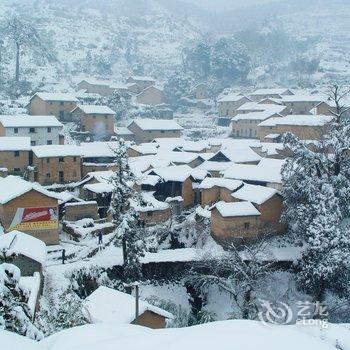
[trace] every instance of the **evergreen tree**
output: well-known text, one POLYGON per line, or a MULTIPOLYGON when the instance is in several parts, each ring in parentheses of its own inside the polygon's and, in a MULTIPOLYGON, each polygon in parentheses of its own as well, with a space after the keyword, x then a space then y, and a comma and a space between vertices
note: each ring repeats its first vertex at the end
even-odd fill
POLYGON ((19 285, 20 271, 17 266, 7 263, 2 263, 0 266, 0 329, 11 331, 30 338, 38 340, 42 339, 43 335, 32 322, 32 316, 27 303, 28 299, 25 293, 19 285))
POLYGON ((126 280, 130 282, 139 280, 142 276, 140 259, 144 254, 145 246, 143 233, 139 221, 139 216, 135 208, 141 202, 140 197, 132 187, 135 183, 136 179, 130 168, 127 153, 127 146, 124 140, 119 140, 119 144, 115 151, 115 162, 117 170, 111 180, 113 187, 110 210, 113 219, 113 223, 116 225, 118 237, 121 239, 123 251, 124 271, 126 280))
POLYGON ((289 230, 296 239, 305 241, 306 247, 300 263, 301 272, 298 276, 299 285, 305 290, 311 293, 315 300, 323 301, 326 290, 332 290, 340 294, 344 292, 344 284, 349 275, 349 263, 350 253, 349 228, 342 224, 349 214, 350 202, 350 169, 349 158, 346 152, 349 148, 350 136, 349 121, 343 118, 344 110, 340 103, 342 97, 339 86, 332 87, 334 103, 336 107, 333 111, 334 119, 327 131, 315 147, 310 147, 304 142, 289 133, 285 135, 285 145, 291 155, 287 160, 282 170, 284 185, 285 210, 284 215, 285 221, 289 223, 289 230))
POLYGON ((67 290, 60 294, 55 302, 51 300, 46 307, 42 305, 41 310, 38 312, 36 322, 47 336, 60 331, 66 329, 86 324, 87 322, 83 313, 83 306, 82 301, 72 289, 68 288, 67 290))

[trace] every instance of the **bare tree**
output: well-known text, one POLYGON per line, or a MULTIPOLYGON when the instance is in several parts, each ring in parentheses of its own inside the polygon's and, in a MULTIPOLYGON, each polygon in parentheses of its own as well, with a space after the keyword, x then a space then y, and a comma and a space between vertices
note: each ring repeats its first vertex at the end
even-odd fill
POLYGON ((243 249, 239 251, 233 244, 228 251, 222 254, 214 256, 210 254, 205 254, 191 272, 188 280, 204 297, 208 292, 209 286, 216 286, 222 291, 226 292, 232 298, 234 305, 238 308, 243 319, 255 319, 258 313, 258 303, 256 293, 259 282, 264 277, 272 272, 272 267, 275 262, 270 260, 266 260, 266 255, 267 241, 264 238, 255 244, 242 247, 243 249))
POLYGON ((336 118, 336 122, 339 123, 343 117, 344 113, 346 113, 348 109, 344 103, 344 99, 350 94, 350 89, 335 83, 329 87, 328 92, 328 100, 334 103, 335 109, 328 111, 336 118))
POLYGON ((26 49, 30 49, 40 54, 49 60, 53 58, 52 57, 45 48, 37 30, 30 24, 21 20, 16 17, 11 17, 6 23, 4 28, 4 32, 7 37, 14 43, 15 47, 16 66, 15 69, 15 79, 16 83, 19 83, 20 75, 20 57, 22 52, 26 49))

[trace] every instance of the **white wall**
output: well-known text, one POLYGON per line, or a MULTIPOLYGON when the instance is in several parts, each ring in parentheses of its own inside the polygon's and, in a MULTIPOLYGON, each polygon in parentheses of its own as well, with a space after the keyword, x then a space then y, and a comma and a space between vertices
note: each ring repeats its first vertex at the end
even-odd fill
POLYGON ((61 129, 61 127, 51 127, 51 132, 48 132, 48 127, 35 127, 35 133, 30 133, 29 131, 29 127, 19 127, 18 129, 18 133, 15 133, 14 130, 15 128, 11 127, 5 128, 6 137, 7 136, 21 136, 30 137, 32 142, 34 141, 36 146, 37 145, 46 145, 48 140, 52 140, 52 144, 59 144, 59 133, 61 129))

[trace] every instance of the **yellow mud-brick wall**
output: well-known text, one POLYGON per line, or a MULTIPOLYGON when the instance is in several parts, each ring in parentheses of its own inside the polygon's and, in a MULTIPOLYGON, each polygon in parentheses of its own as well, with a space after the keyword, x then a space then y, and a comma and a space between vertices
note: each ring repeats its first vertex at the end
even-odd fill
POLYGON ((244 238, 253 238, 257 236, 259 232, 260 219, 259 216, 230 217, 222 217, 219 212, 215 207, 211 213, 211 227, 212 235, 218 239, 237 238, 243 237, 244 238), (245 223, 249 223, 249 228, 245 229, 245 223))
MULTIPOLYGON (((54 198, 49 197, 34 190, 32 190, 12 200, 7 203, 0 206, 0 219, 6 231, 8 230, 10 226, 14 216, 18 208, 45 207, 58 207, 58 200, 54 198)), ((59 228, 52 230, 43 230, 23 231, 30 235, 40 239, 48 245, 58 244, 59 240, 59 228)))
POLYGON ((189 207, 193 206, 194 202, 194 191, 192 186, 192 182, 190 178, 187 178, 182 185, 182 197, 184 201, 183 204, 184 207, 189 207))
POLYGON ((63 170, 64 176, 64 183, 72 182, 81 181, 81 158, 78 156, 69 156, 63 157, 64 162, 60 162, 59 157, 37 158, 35 155, 33 161, 36 167, 37 173, 36 181, 43 185, 48 185, 56 183, 59 183, 59 172, 63 170), (50 177, 46 176, 50 173, 50 177))
POLYGON ((147 310, 143 313, 135 320, 131 323, 143 326, 154 329, 158 329, 165 328, 166 324, 166 320, 165 317, 152 312, 152 311, 147 310))
POLYGON ((9 173, 13 173, 15 168, 19 168, 21 173, 25 171, 29 164, 29 151, 18 151, 20 155, 16 156, 15 155, 15 151, 0 151, 0 168, 6 167, 7 168, 9 173))

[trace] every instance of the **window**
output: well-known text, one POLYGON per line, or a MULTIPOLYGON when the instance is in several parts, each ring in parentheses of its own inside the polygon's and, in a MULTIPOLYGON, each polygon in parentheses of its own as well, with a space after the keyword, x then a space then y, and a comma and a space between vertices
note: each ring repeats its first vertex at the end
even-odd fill
POLYGON ((150 129, 148 132, 149 133, 151 133, 150 129))
POLYGON ((46 158, 46 163, 50 163, 50 158, 46 158))
POLYGON ((14 168, 14 173, 20 173, 21 171, 21 169, 19 168, 14 168))
POLYGON ((77 158, 78 157, 73 157, 73 162, 76 162, 77 158))
POLYGON ((51 178, 51 174, 50 173, 46 173, 46 178, 49 179, 51 178))
POLYGON ((59 157, 59 162, 62 162, 60 163, 64 162, 64 158, 63 157, 59 157))
POLYGON ((174 131, 173 129, 173 133, 176 133, 175 129, 174 131))
POLYGON ((61 171, 59 173, 59 182, 64 182, 64 173, 65 172, 61 171))
POLYGON ((105 119, 108 119, 108 117, 109 116, 105 115, 105 119))
POLYGON ((29 133, 35 133, 35 128, 29 128, 29 133))
POLYGON ((245 222, 244 224, 244 228, 247 229, 250 227, 250 223, 249 222, 245 222))
POLYGON ((36 141, 31 141, 31 146, 35 146, 36 145, 36 141))
POLYGON ((153 212, 149 211, 148 213, 147 211, 147 217, 152 217, 153 216, 153 212))
POLYGON ((47 130, 48 133, 51 133, 51 127, 48 127, 47 130))
POLYGON ((63 100, 62 102, 61 100, 60 105, 63 106, 64 104, 63 100))
POLYGON ((18 128, 14 128, 14 134, 18 134, 18 128))
POLYGON ((165 131, 163 130, 161 130, 161 133, 165 133, 165 131))
POLYGON ((14 151, 14 155, 15 157, 19 157, 20 153, 19 155, 19 151, 14 151))
POLYGON ((47 145, 52 145, 52 140, 47 140, 47 145))

